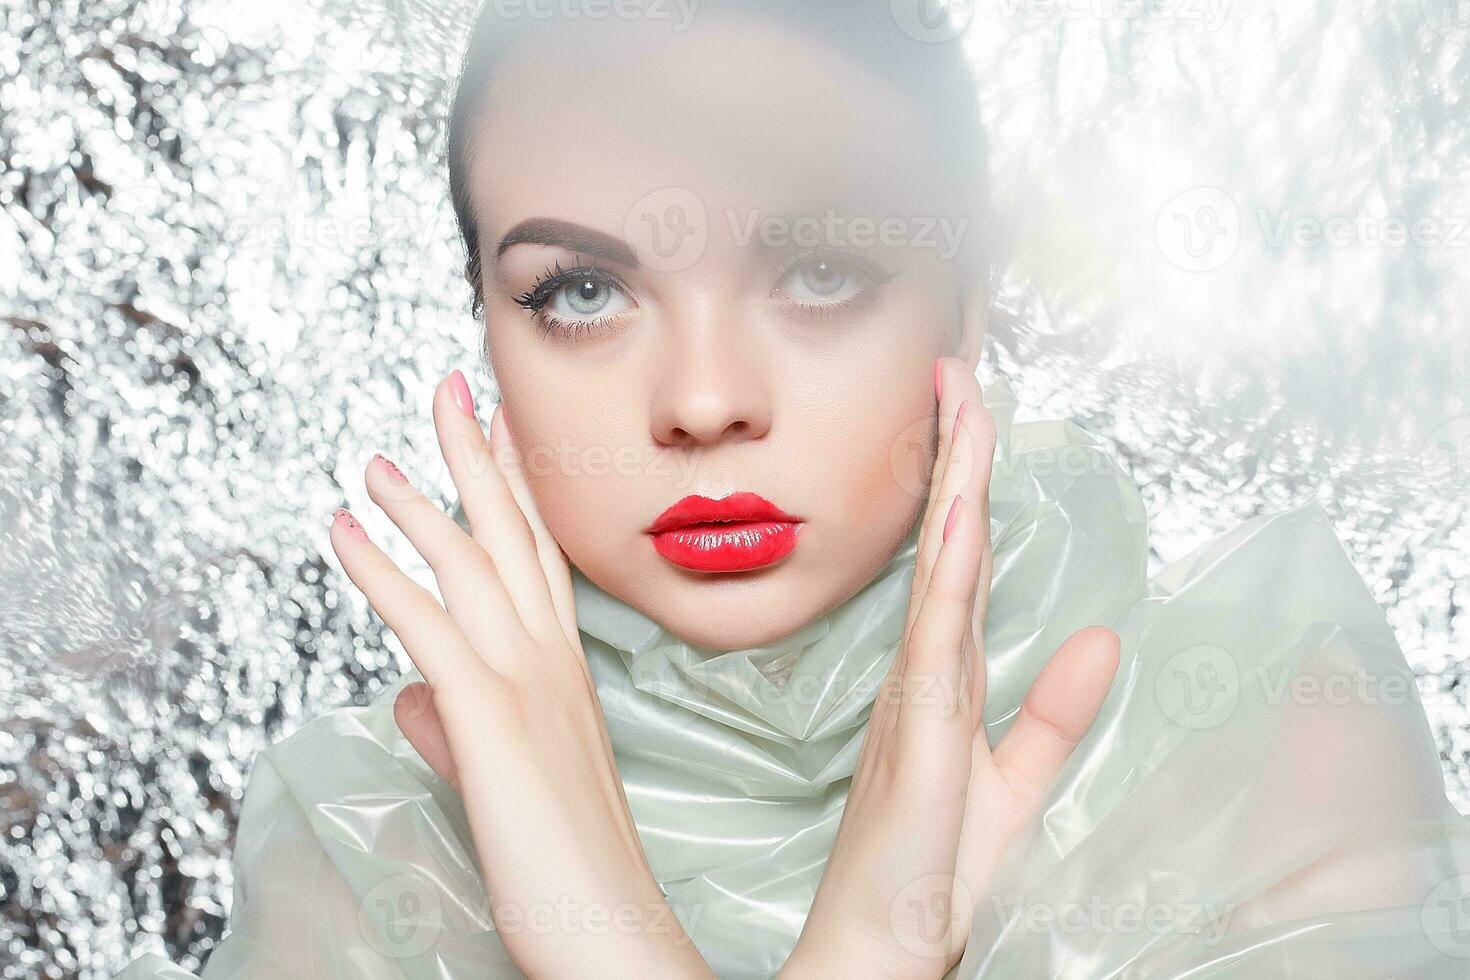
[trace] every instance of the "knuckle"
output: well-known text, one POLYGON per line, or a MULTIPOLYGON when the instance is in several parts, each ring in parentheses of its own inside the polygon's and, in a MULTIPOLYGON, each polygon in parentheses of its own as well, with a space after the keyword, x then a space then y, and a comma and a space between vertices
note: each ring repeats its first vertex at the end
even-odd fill
POLYGON ((471 520, 471 536, 485 551, 510 540, 525 543, 534 543, 534 534, 524 515, 511 500, 499 505, 491 513, 471 520))
POLYGON ((497 571, 493 558, 485 549, 471 542, 467 542, 469 546, 462 549, 456 549, 454 562, 461 566, 464 573, 474 575, 478 577, 497 577, 497 571))
POLYGON ((1020 711, 1021 716, 1038 736, 1051 746, 1068 752, 1078 744, 1079 736, 1066 730, 1053 721, 1040 714, 1031 706, 1023 702, 1020 711))
MULTIPOLYGON (((395 624, 402 624, 402 628, 408 630, 419 629, 443 613, 443 608, 432 594, 416 584, 404 587, 392 610, 395 624)), ((400 625, 392 625, 395 631, 400 630, 400 625)))
POLYGON ((963 581, 947 576, 937 576, 930 581, 927 597, 946 605, 968 602, 974 598, 974 589, 968 581, 963 581))

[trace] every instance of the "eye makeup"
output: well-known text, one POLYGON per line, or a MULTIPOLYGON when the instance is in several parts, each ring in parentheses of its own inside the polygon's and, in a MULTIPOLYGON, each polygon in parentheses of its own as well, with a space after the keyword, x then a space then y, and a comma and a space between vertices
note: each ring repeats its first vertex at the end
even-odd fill
POLYGON ((632 292, 618 276, 593 264, 585 263, 578 256, 574 267, 564 268, 559 261, 541 273, 533 286, 513 300, 536 320, 547 334, 570 338, 597 332, 608 327, 625 312, 638 306, 632 292))
MULTIPOLYGON (((870 257, 851 250, 820 246, 784 258, 777 268, 768 296, 784 315, 811 322, 827 322, 864 313, 880 298, 880 289, 900 273, 888 270, 870 257)), ((512 299, 541 327, 544 336, 562 339, 581 339, 615 328, 628 312, 639 306, 636 294, 621 275, 575 254, 569 267, 558 260, 539 274, 531 287, 512 299)))
POLYGON ((898 271, 889 271, 867 256, 848 250, 826 247, 807 250, 791 257, 780 267, 770 296, 779 299, 784 295, 786 308, 797 316, 823 321, 868 310, 877 300, 881 288, 898 276, 898 271))

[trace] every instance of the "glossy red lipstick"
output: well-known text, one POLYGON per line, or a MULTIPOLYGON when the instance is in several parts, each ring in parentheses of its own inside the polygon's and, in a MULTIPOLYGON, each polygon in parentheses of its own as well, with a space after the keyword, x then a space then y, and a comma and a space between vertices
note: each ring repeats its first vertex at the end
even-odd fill
POLYGON ((769 501, 754 493, 738 492, 719 499, 696 495, 686 496, 665 510, 646 530, 659 554, 672 563, 691 570, 709 572, 735 572, 763 567, 784 558, 795 548, 803 521, 782 511, 769 501))

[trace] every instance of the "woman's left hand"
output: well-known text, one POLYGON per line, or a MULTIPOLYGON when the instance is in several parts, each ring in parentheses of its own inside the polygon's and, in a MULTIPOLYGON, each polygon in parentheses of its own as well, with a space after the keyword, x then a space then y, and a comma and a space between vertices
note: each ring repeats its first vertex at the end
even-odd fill
POLYGON ((1118 637, 1105 627, 1083 629, 1064 642, 1038 676, 1004 739, 991 751, 982 717, 986 696, 983 630, 990 585, 989 484, 997 433, 972 370, 955 358, 940 361, 940 441, 921 530, 907 624, 899 651, 872 710, 836 840, 803 930, 782 975, 795 978, 859 975, 916 978, 940 977, 961 958, 977 908, 1000 857, 1043 802, 1051 781, 1089 728, 1110 686, 1118 663, 1118 637))
POLYGON ((381 456, 367 467, 368 492, 432 567, 444 604, 398 569, 346 511, 339 512, 332 528, 332 544, 351 579, 401 641, 428 683, 406 686, 394 708, 400 727, 428 764, 462 794, 498 934, 515 964, 528 976, 711 976, 710 971, 671 911, 649 868, 616 768, 599 701, 579 638, 567 561, 535 509, 502 415, 497 412, 487 441, 462 375, 455 371, 435 392, 434 414, 439 443, 473 531, 468 535, 381 456))

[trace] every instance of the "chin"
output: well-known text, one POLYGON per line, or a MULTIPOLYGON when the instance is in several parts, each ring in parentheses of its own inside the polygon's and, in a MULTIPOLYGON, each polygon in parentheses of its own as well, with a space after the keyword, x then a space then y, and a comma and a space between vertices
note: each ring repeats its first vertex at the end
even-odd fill
POLYGON ((768 646, 794 633, 811 620, 801 621, 792 620, 788 626, 784 621, 767 617, 758 622, 751 622, 746 612, 742 610, 737 614, 716 621, 706 617, 693 621, 661 624, 677 637, 692 646, 723 652, 768 646))
POLYGON ((696 575, 676 571, 677 579, 661 588, 658 593, 639 597, 647 602, 628 600, 680 639, 691 645, 721 652, 770 645, 798 631, 823 613, 823 604, 808 599, 789 569, 768 569, 745 573, 696 575))

